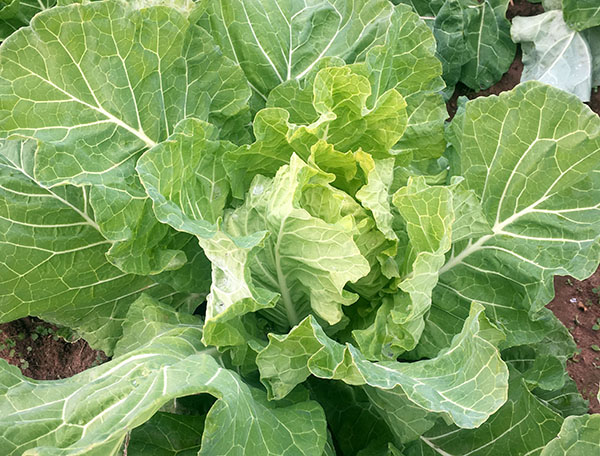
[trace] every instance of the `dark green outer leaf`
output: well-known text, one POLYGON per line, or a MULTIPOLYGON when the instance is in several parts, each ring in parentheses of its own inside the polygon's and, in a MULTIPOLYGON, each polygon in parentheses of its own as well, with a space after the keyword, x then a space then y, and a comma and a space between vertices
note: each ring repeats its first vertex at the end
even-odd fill
POLYGON ((579 31, 592 27, 600 25, 600 6, 596 0, 562 0, 563 13, 566 23, 573 29, 579 31))

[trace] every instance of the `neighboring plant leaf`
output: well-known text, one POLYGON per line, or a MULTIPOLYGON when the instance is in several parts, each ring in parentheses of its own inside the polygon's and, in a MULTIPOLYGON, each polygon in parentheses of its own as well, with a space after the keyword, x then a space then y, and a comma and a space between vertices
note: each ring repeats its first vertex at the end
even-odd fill
POLYGON ((511 36, 514 42, 522 44, 524 69, 520 81, 536 80, 543 82, 578 96, 582 101, 586 102, 590 100, 592 81, 592 55, 586 39, 582 34, 572 30, 564 23, 561 11, 555 10, 532 17, 514 17, 511 32, 511 36))
POLYGON ((572 415, 583 415, 589 412, 589 402, 582 397, 577 388, 575 381, 570 376, 566 376, 564 387, 554 391, 546 391, 536 387, 532 392, 538 399, 548 407, 565 418, 572 415))
POLYGON ((503 74, 508 70, 515 56, 516 48, 510 37, 510 22, 505 18, 509 0, 466 0, 465 4, 466 20, 465 36, 467 49, 470 59, 464 64, 461 74, 461 81, 474 90, 480 90, 487 89, 500 79, 503 74))
POLYGON ((592 87, 596 88, 600 86, 600 26, 588 29, 587 29, 582 32, 589 46, 592 57, 592 87))
POLYGON ((520 372, 530 389, 537 388, 549 391, 562 389, 568 377, 566 370, 567 361, 575 354, 577 346, 567 329, 562 324, 556 324, 554 330, 548 332, 541 341, 529 345, 512 347, 502 352, 503 359, 510 365, 520 372))
POLYGON ((28 25, 33 16, 41 11, 51 8, 56 4, 56 0, 9 0, 4 2, 0 10, 0 42, 4 40, 13 33, 20 28, 28 25))
POLYGON ((570 28, 579 31, 592 27, 600 25, 600 6, 596 0, 562 0, 563 13, 566 22, 570 28))
POLYGON ((461 78, 462 68, 464 64, 468 61, 469 54, 465 37, 466 21, 467 17, 464 11, 463 1, 459 0, 446 0, 441 7, 435 14, 435 21, 433 24, 433 30, 437 45, 437 54, 443 65, 443 75, 450 92, 453 92, 455 86, 461 78))
POLYGON ((459 80, 475 91, 486 89, 496 83, 509 68, 514 59, 516 48, 510 37, 510 23, 506 17, 509 0, 447 0, 443 2, 428 2, 408 0, 394 0, 395 2, 408 3, 432 26, 437 43, 437 53, 444 66, 444 78, 448 86, 452 88, 459 80))

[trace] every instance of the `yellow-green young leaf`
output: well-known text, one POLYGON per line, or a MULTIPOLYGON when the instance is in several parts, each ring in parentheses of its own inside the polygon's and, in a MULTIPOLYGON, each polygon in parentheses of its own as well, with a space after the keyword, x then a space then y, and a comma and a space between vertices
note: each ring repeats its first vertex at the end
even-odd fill
POLYGON ((455 149, 458 168, 453 171, 464 177, 463 188, 473 191, 481 203, 483 212, 491 229, 490 233, 454 243, 441 272, 424 336, 421 354, 431 356, 450 341, 451 336, 459 332, 472 300, 485 305, 487 315, 507 333, 506 347, 538 342, 558 324, 543 307, 553 296, 553 279, 554 274, 569 275, 582 279, 596 271, 600 251, 600 226, 597 222, 600 215, 600 118, 573 96, 536 82, 528 82, 500 96, 470 101, 452 123, 449 137, 455 149))
POLYGON ((408 235, 408 245, 400 251, 399 256, 403 263, 399 265, 400 275, 403 279, 398 285, 399 289, 395 294, 385 296, 375 314, 373 323, 367 328, 353 331, 353 336, 364 355, 371 359, 396 359, 402 352, 412 350, 419 340, 425 324, 424 317, 431 306, 431 293, 438 280, 438 271, 444 263, 444 255, 451 247, 451 230, 454 219, 452 191, 448 188, 440 186, 431 187, 426 184, 423 177, 409 178, 408 186, 397 191, 393 198, 393 202, 401 217, 408 235))
POLYGON ((269 402, 263 392, 245 383, 239 375, 225 368, 215 359, 216 349, 207 348, 201 343, 202 333, 201 320, 189 315, 183 316, 147 297, 142 297, 131 308, 131 315, 126 322, 122 349, 125 353, 109 362, 67 379, 54 381, 37 381, 23 377, 17 368, 0 360, 0 391, 5 398, 0 404, 0 445, 7 456, 61 455, 116 456, 126 433, 152 417, 160 407, 174 398, 201 393, 211 394, 218 399, 206 418, 199 456, 284 454, 286 450, 301 455, 321 456, 327 438, 323 411, 319 405, 300 394, 285 403, 275 404, 269 402))
POLYGON ((212 265, 212 282, 207 300, 206 319, 204 331, 204 339, 207 344, 219 346, 240 346, 249 342, 258 329, 253 313, 259 310, 273 308, 278 300, 277 291, 265 285, 263 281, 253 277, 252 268, 260 262, 257 258, 265 243, 267 233, 260 231, 243 236, 231 237, 220 229, 214 236, 208 239, 200 239, 200 244, 212 265))
POLYGON ((269 345, 258 354, 256 361, 261 374, 261 380, 267 388, 270 397, 279 398, 286 396, 296 385, 304 381, 310 375, 325 379, 340 380, 352 385, 366 385, 405 396, 413 407, 440 414, 463 428, 473 428, 482 424, 506 401, 508 385, 508 369, 501 359, 496 347, 503 338, 503 334, 490 324, 484 315, 482 305, 473 304, 470 315, 461 333, 454 338, 451 344, 434 359, 407 363, 390 362, 370 363, 352 344, 341 345, 328 337, 311 315, 285 335, 269 335, 269 345))
POLYGON ((557 437, 548 444, 542 451, 540 456, 568 456, 591 455, 600 452, 600 414, 592 414, 594 415, 573 416, 566 418, 557 437))
MULTIPOLYGON (((352 198, 328 185, 335 177, 307 164, 293 154, 289 165, 283 166, 273 180, 257 175, 250 188, 244 205, 226 214, 223 224, 224 230, 234 238, 244 238, 255 233, 265 233, 264 246, 257 248, 255 256, 250 263, 251 276, 255 284, 281 296, 276 307, 263 311, 277 326, 286 329, 298 323, 311 311, 330 324, 338 323, 343 317, 341 306, 352 304, 359 297, 343 288, 347 283, 356 281, 369 273, 370 267, 354 239, 359 233, 354 212, 364 212, 352 198)), ((220 255, 219 260, 225 268, 230 256, 220 255)), ((208 240, 202 244, 206 250, 212 241, 208 240)))
POLYGON ((390 240, 397 241, 397 236, 393 230, 393 218, 390 201, 391 202, 390 188, 392 184, 394 165, 394 159, 375 160, 368 154, 361 151, 355 155, 359 165, 366 178, 365 185, 356 193, 356 197, 366 209, 370 210, 379 230, 390 240))
POLYGON ((272 177, 282 165, 288 163, 293 152, 307 161, 313 148, 320 141, 329 144, 341 153, 362 150, 376 158, 386 158, 391 156, 392 148, 402 136, 407 125, 406 103, 397 90, 391 89, 377 97, 371 105, 366 103, 373 90, 370 81, 354 67, 346 66, 321 68, 304 90, 311 93, 311 108, 315 115, 308 120, 299 119, 298 125, 291 123, 290 117, 299 117, 294 113, 299 107, 295 100, 281 97, 275 99, 269 107, 258 112, 253 125, 257 141, 249 145, 242 146, 237 150, 226 154, 227 168, 232 177, 235 197, 241 198, 254 175, 258 173, 272 177))

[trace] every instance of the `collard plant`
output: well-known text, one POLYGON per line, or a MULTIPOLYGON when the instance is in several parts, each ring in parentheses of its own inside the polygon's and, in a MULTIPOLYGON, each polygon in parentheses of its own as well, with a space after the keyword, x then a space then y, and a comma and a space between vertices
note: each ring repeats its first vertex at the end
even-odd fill
POLYGON ((0 318, 5 322, 31 314, 72 329, 113 360, 65 380, 37 381, 24 377, 17 368, 0 361, 0 447, 5 455, 118 455, 126 448, 128 455, 371 455, 558 454, 598 452, 600 425, 565 373, 565 364, 576 348, 568 332, 544 306, 553 295, 553 275, 566 273, 582 279, 595 272, 600 254, 600 119, 574 96, 533 81, 504 94, 463 104, 454 120, 445 126, 442 71, 432 31, 409 7, 381 0, 240 1, 108 1, 58 5, 43 11, 4 40, 0 52, 0 318))
POLYGON ((600 3, 594 0, 573 1, 569 0, 544 0, 542 4, 546 12, 533 17, 514 17, 511 33, 513 40, 518 43, 522 43, 524 69, 521 82, 536 79, 577 95, 582 101, 590 101, 591 92, 600 86, 600 3))

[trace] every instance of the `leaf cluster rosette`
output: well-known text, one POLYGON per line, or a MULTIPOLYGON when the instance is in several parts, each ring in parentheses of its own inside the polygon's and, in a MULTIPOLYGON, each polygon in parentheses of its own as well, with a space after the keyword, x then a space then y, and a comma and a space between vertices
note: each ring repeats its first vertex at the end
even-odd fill
POLYGON ((554 455, 565 446, 593 452, 597 422, 565 373, 565 364, 576 348, 568 332, 545 307, 556 273, 585 278, 596 270, 600 251, 600 120, 575 97, 540 83, 528 82, 503 95, 464 103, 453 121, 445 125, 442 71, 431 29, 407 6, 380 0, 240 1, 110 0, 57 5, 44 11, 3 41, 0 55, 0 319, 7 322, 30 314, 72 329, 113 359, 68 379, 41 382, 24 377, 17 368, 0 361, 0 448, 8 455, 116 455, 127 445, 128 454, 301 455, 495 454, 503 452, 554 455))

